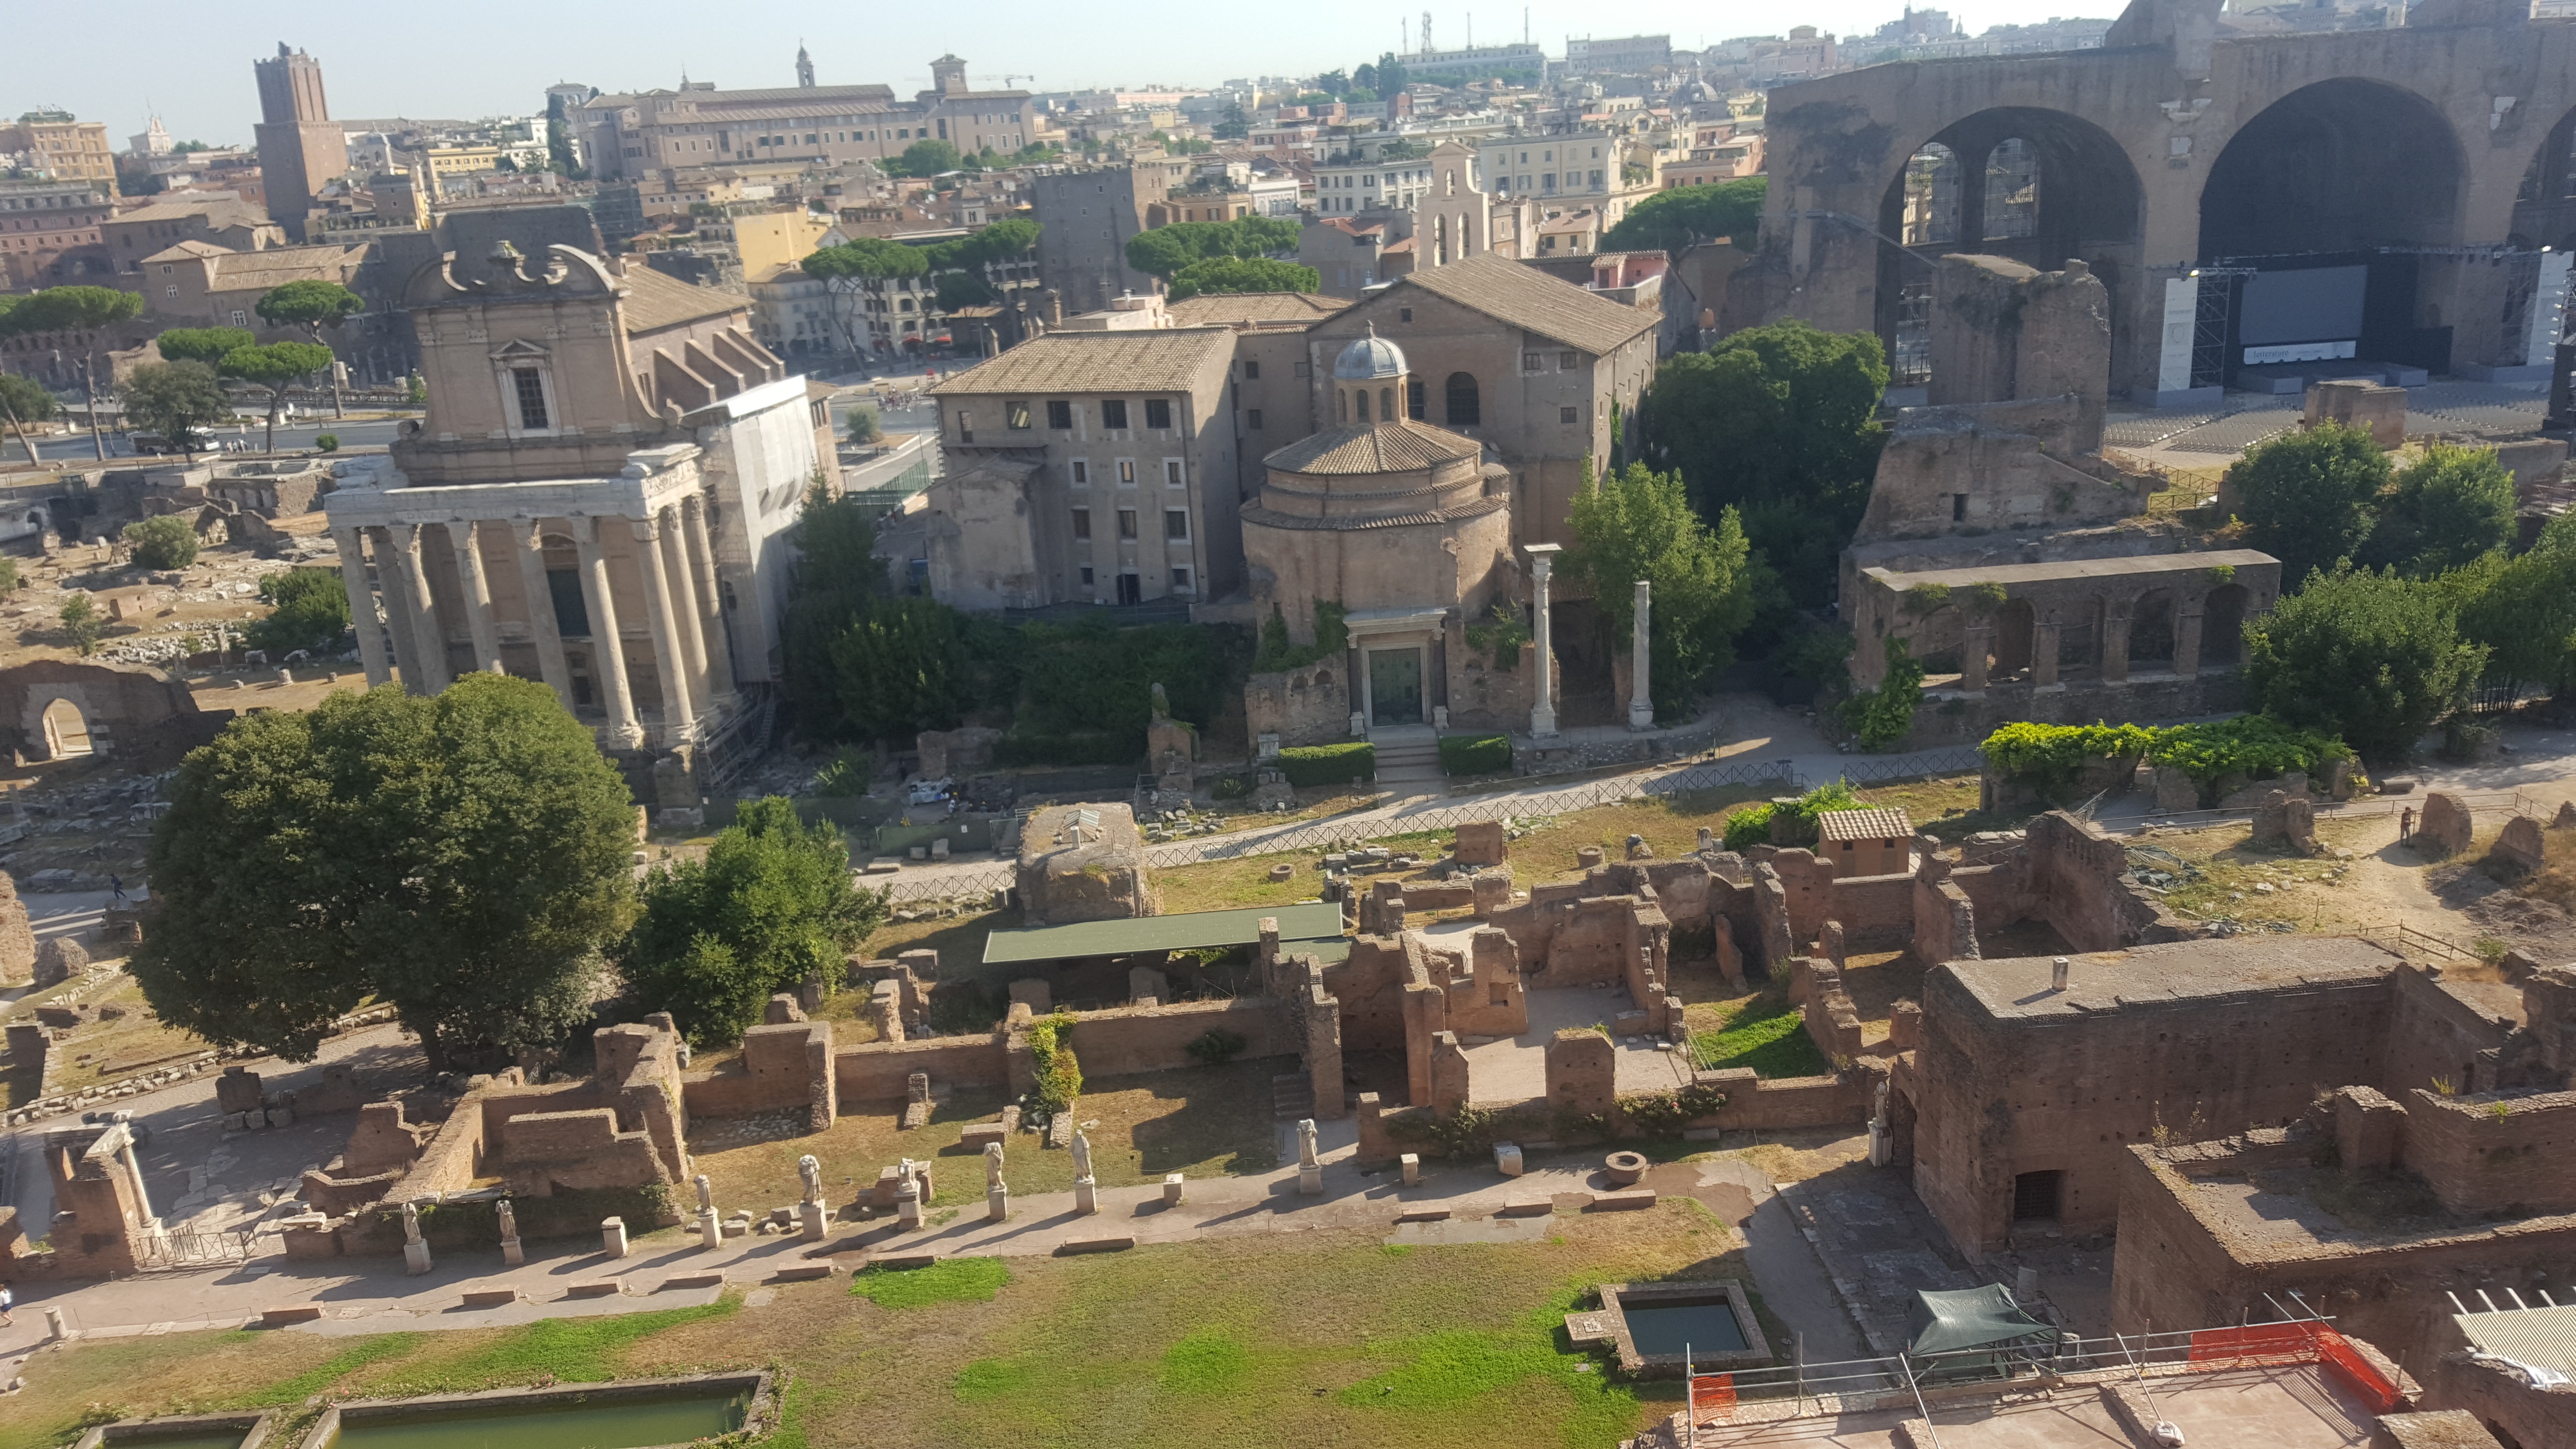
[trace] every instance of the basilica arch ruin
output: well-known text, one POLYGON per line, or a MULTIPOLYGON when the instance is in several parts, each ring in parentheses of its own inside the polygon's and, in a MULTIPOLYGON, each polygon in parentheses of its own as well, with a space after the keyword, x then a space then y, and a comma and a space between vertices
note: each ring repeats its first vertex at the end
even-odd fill
POLYGON ((1900 385, 1925 382, 1930 360, 1921 342, 1936 258, 1952 251, 2003 256, 2046 269, 2081 258, 2111 293, 2110 389, 2169 404, 2261 365, 2375 364, 2507 381, 2544 377, 2562 315, 2576 230, 2576 23, 2534 20, 2499 0, 2439 0, 2412 8, 2404 28, 2319 34, 2234 33, 2217 0, 2134 0, 2098 51, 1905 63, 1865 68, 1772 91, 1767 126, 1771 183, 1760 261, 1736 275, 1745 315, 1797 317, 1834 330, 1875 330, 1890 342, 1900 385))

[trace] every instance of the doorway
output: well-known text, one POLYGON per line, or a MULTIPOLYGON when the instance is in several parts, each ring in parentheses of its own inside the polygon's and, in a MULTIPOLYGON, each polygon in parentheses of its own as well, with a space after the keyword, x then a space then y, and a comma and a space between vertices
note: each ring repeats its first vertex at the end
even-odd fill
POLYGON ((2056 1220, 2060 1218, 2062 1172, 2052 1170, 2017 1174, 2014 1185, 2013 1218, 2015 1222, 2056 1220))
POLYGON ((41 715, 48 759, 60 759, 93 754, 94 745, 80 709, 67 699, 58 698, 48 705, 41 715))
POLYGON ((1371 723, 1383 725, 1407 725, 1420 723, 1423 718, 1421 689, 1422 675, 1420 652, 1415 647, 1395 650, 1373 650, 1368 653, 1370 695, 1373 707, 1371 723))
POLYGON ((1122 605, 1134 605, 1141 602, 1141 577, 1133 572, 1123 572, 1117 576, 1117 602, 1122 605))

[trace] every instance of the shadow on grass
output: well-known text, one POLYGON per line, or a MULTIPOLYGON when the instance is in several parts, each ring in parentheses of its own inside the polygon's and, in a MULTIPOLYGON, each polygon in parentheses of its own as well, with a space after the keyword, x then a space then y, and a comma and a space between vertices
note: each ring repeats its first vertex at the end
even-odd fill
POLYGON ((1294 1066, 1290 1058, 1264 1058, 1212 1067, 1198 1067, 1106 1080, 1096 1084, 1100 1090, 1147 1090, 1155 1107, 1170 1102, 1172 1109, 1134 1122, 1129 1135, 1147 1177, 1213 1163, 1217 1170, 1231 1174, 1265 1172, 1278 1166, 1272 1118, 1271 1077, 1294 1066))
POLYGON ((1712 1069, 1752 1068, 1760 1078, 1802 1077, 1828 1074, 1833 1067, 1805 1030, 1802 1015, 1782 992, 1767 992, 1746 1002, 1717 1029, 1696 1033, 1694 1045, 1703 1065, 1712 1069))

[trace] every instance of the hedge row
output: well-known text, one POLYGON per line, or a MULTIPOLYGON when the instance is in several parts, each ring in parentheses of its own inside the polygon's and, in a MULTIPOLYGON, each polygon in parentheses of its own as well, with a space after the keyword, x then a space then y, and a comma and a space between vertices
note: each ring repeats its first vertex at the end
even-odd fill
POLYGON ((2221 722, 2164 727, 2048 725, 2022 721, 1999 728, 1979 746, 1988 764, 2007 775, 2063 790, 2090 761, 2125 756, 2180 769, 2205 788, 2231 775, 2260 780, 2293 770, 2314 771, 2326 761, 2351 757, 2350 749, 2334 736, 2294 728, 2259 713, 2221 722))
POLYGON ((1375 774, 1374 744, 1365 741, 1316 746, 1285 748, 1279 752, 1278 766, 1287 781, 1294 786, 1312 786, 1371 780, 1375 774))
POLYGON ((1464 776, 1503 773, 1511 769, 1513 756, 1511 741, 1507 734, 1497 733, 1485 735, 1450 735, 1441 737, 1437 744, 1444 773, 1453 776, 1464 776))

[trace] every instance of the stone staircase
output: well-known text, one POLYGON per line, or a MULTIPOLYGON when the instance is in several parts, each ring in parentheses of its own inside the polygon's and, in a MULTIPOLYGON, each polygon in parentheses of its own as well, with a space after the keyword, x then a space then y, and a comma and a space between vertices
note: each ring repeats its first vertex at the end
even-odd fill
POLYGON ((1376 781, 1379 789, 1399 795, 1437 794, 1443 789, 1444 778, 1439 759, 1437 732, 1426 726, 1376 726, 1369 736, 1376 749, 1376 781))
POLYGON ((1274 1118, 1280 1121, 1295 1121, 1314 1116, 1315 1100, 1310 1077, 1304 1071, 1273 1076, 1274 1118))

